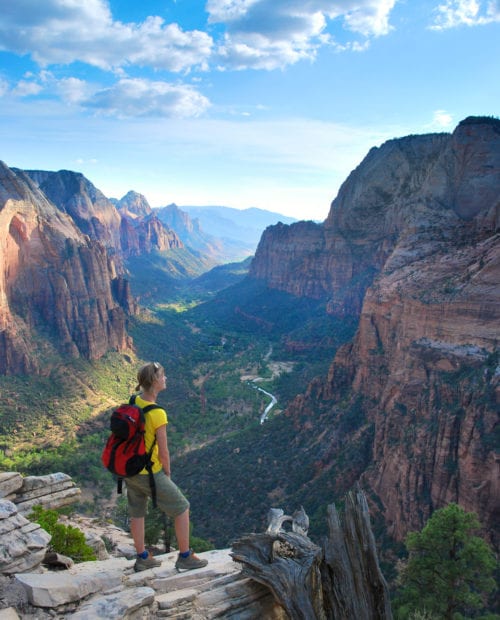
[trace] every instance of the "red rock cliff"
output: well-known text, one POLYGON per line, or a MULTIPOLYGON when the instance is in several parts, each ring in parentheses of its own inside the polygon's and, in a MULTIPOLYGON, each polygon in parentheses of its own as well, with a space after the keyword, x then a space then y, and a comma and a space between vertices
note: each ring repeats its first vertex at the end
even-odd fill
POLYGON ((98 358, 111 349, 124 350, 130 343, 125 329, 126 313, 134 306, 127 285, 119 276, 102 243, 92 240, 81 232, 70 217, 52 204, 27 175, 20 171, 15 172, 0 162, 0 374, 13 374, 44 371, 43 349, 56 345, 62 353, 90 358, 98 358), (50 342, 36 332, 41 326, 51 334, 50 342))
MULTIPOLYGON (((500 457, 497 443, 500 384, 498 345, 500 334, 500 249, 498 229, 500 202, 500 120, 469 117, 450 135, 415 136, 391 141, 372 151, 344 183, 324 225, 269 229, 263 239, 253 266, 253 276, 266 278, 270 285, 301 295, 317 294, 318 289, 329 298, 329 311, 340 314, 357 311, 348 283, 354 280, 361 297, 359 326, 354 341, 338 350, 327 379, 313 381, 307 393, 298 397, 287 412, 304 429, 315 412, 329 410, 332 428, 341 428, 347 402, 360 404, 364 417, 355 433, 372 432, 370 464, 356 471, 373 502, 374 511, 383 517, 390 534, 400 541, 409 530, 420 529, 433 510, 453 501, 476 513, 497 545, 500 506, 500 457), (267 274, 263 264, 266 254, 278 273, 267 274), (305 229, 314 230, 314 249, 309 246, 305 229), (355 281, 372 270, 372 276, 360 285, 355 281), (316 290, 310 281, 320 274, 316 290)), ((335 461, 335 448, 328 457, 335 461)), ((348 432, 341 441, 350 441, 348 432)))

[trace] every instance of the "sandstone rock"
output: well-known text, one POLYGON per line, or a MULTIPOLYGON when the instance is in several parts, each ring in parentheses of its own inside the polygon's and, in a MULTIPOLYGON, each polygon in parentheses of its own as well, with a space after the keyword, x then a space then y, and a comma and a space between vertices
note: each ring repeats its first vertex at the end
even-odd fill
POLYGON ((175 232, 166 228, 160 221, 155 213, 139 220, 125 216, 122 219, 120 228, 121 242, 121 247, 125 256, 137 256, 144 253, 149 253, 154 250, 158 250, 163 251, 183 247, 183 244, 175 232))
POLYGON ((244 618, 248 620, 285 620, 284 612, 277 604, 266 587, 242 576, 240 566, 232 561, 229 548, 200 554, 208 559, 209 565, 203 569, 179 574, 175 569, 176 552, 159 556, 163 561, 161 567, 139 573, 133 573, 133 561, 122 558, 112 558, 102 562, 88 562, 73 566, 69 571, 59 571, 51 573, 27 573, 15 576, 14 580, 7 584, 0 584, 7 595, 4 600, 13 607, 13 602, 19 605, 21 619, 36 617, 40 619, 51 618, 90 620, 97 618, 146 618, 173 617, 194 620, 208 620, 213 618, 230 617, 244 618))
POLYGON ((153 589, 148 587, 143 587, 139 588, 135 588, 99 597, 94 601, 91 600, 80 607, 71 617, 74 620, 95 620, 99 619, 106 620, 129 618, 132 613, 153 604, 155 600, 155 593, 153 589))
POLYGON ((104 541, 100 536, 92 533, 85 532, 85 541, 88 546, 93 550, 95 555, 98 560, 106 560, 109 556, 104 541))
POLYGON ((117 205, 124 208, 119 212, 114 203, 108 198, 80 173, 66 170, 55 172, 29 170, 24 171, 51 202, 71 217, 83 234, 109 248, 116 257, 121 272, 123 272, 121 261, 123 257, 128 257, 155 250, 161 251, 183 246, 176 234, 162 225, 143 196, 134 192, 129 192, 117 205))
POLYGON ((114 558, 101 562, 87 562, 76 564, 67 571, 60 571, 53 573, 23 573, 15 575, 16 580, 26 588, 29 601, 34 606, 46 608, 56 608, 67 603, 81 600, 91 594, 111 589, 120 585, 126 569, 132 570, 133 565, 130 561, 120 558, 114 558))
MULTIPOLYGON (((135 559, 117 558, 77 564, 65 571, 17 574, 8 581, 0 576, 0 603, 17 610, 21 620, 39 619, 46 620, 50 618, 84 620, 123 618, 134 620, 166 617, 189 620, 210 620, 218 618, 235 618, 249 620, 286 620, 287 616, 282 606, 275 599, 269 588, 248 577, 242 570, 241 563, 233 561, 234 554, 230 548, 199 553, 208 560, 208 564, 202 569, 180 573, 175 569, 176 552, 156 556, 163 561, 161 566, 137 573, 133 569, 135 559)), ((341 582, 344 577, 340 569, 341 582)))
POLYGON ((17 612, 13 607, 9 607, 4 609, 0 609, 0 620, 19 620, 20 617, 17 612))
POLYGON ((124 214, 131 218, 135 218, 147 216, 151 214, 152 210, 145 196, 135 191, 130 191, 119 200, 113 201, 121 214, 124 214))
POLYGON ((113 204, 87 179, 80 173, 64 170, 56 172, 35 170, 23 171, 58 209, 71 217, 83 234, 87 235, 92 239, 100 242, 104 247, 119 248, 120 240, 119 230, 121 218, 113 204))
POLYGON ((76 486, 71 477, 66 474, 60 472, 43 476, 29 476, 24 478, 22 486, 14 500, 18 510, 22 514, 28 514, 35 505, 40 505, 45 509, 51 509, 75 503, 78 499, 82 491, 76 486))
POLYGON ((14 472, 0 472, 0 498, 10 499, 10 496, 22 487, 23 481, 21 474, 14 472))
POLYGON ((50 569, 69 569, 74 565, 74 561, 70 558, 61 554, 53 552, 47 552, 44 557, 43 561, 43 565, 50 569))
POLYGON ((267 281, 267 285, 300 297, 323 298, 327 300, 329 313, 342 317, 360 314, 365 292, 378 273, 384 268, 402 266, 433 252, 437 243, 447 235, 455 235, 466 221, 475 220, 475 230, 486 226, 492 232, 498 224, 498 121, 494 119, 477 122, 467 119, 458 126, 453 134, 435 134, 390 140, 378 148, 373 148, 343 184, 323 225, 301 222, 288 226, 281 224, 269 227, 262 236, 249 272, 250 277, 267 281))
POLYGON ((12 490, 9 496, 12 500, 0 499, 0 574, 12 574, 38 569, 44 559, 51 536, 36 523, 32 522, 25 518, 34 505, 42 505, 45 509, 56 508, 75 502, 81 493, 69 475, 58 473, 42 476, 33 476, 23 477, 15 472, 7 472, 0 475, 0 488, 12 490))
POLYGON ((7 500, 0 500, 0 573, 7 574, 31 570, 40 565, 45 555, 46 549, 51 539, 50 535, 37 524, 31 522, 18 513, 15 505, 7 500))
POLYGON ((128 618, 143 607, 142 617, 167 617, 174 613, 193 620, 235 616, 255 620, 265 617, 271 620, 284 620, 283 612, 276 604, 269 590, 247 578, 242 577, 239 565, 232 561, 229 549, 200 553, 209 560, 208 566, 202 569, 179 574, 174 567, 177 551, 158 557, 164 561, 160 567, 138 573, 132 572, 135 559, 113 558, 100 562, 88 562, 76 565, 69 570, 50 573, 26 573, 15 576, 15 588, 21 586, 25 589, 28 603, 41 614, 50 613, 51 617, 77 618, 81 620, 99 618, 128 618))
MULTIPOLYGON (((31 178, 20 170, 15 171, 0 163, 0 255, 3 268, 0 281, 0 375, 41 372, 38 353, 34 355, 31 343, 34 331, 41 325, 54 333, 55 337, 49 345, 58 347, 63 353, 76 357, 81 355, 90 359, 98 358, 111 349, 124 350, 131 344, 126 332, 123 290, 119 301, 113 297, 112 281, 120 276, 116 265, 101 242, 83 233, 64 209, 60 210, 50 201, 31 178)), ((116 219, 121 219, 115 210, 116 219)))

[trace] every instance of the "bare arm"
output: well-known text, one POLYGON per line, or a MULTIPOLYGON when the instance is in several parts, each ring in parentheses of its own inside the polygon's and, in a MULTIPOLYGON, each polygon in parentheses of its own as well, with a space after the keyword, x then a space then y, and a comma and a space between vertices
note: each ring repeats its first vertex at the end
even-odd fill
POLYGON ((156 429, 156 438, 158 446, 158 451, 159 459, 162 465, 163 469, 167 476, 171 476, 170 461, 170 456, 168 446, 167 436, 166 425, 162 425, 156 429))

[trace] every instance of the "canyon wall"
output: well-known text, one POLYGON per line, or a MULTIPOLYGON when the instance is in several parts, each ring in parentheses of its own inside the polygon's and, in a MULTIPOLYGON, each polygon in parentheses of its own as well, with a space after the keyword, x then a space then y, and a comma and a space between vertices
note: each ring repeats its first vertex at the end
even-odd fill
POLYGON ((23 171, 15 172, 0 162, 0 374, 17 374, 42 372, 47 366, 47 358, 54 343, 62 354, 78 357, 98 358, 110 349, 123 350, 130 344, 126 329, 126 312, 135 307, 127 284, 118 272, 104 245, 81 231, 69 215, 56 207, 23 171), (36 334, 38 329, 52 336, 49 340, 36 334))
POLYGON ((372 151, 344 183, 324 224, 304 223, 288 227, 278 225, 265 231, 252 268, 252 277, 266 280, 268 285, 301 296, 324 297, 327 311, 338 316, 359 315, 359 326, 354 340, 338 351, 326 378, 313 381, 306 393, 297 397, 287 411, 299 429, 311 424, 311 417, 329 410, 332 429, 341 429, 348 401, 363 411, 357 428, 342 438, 343 443, 362 433, 372 433, 368 466, 356 472, 376 514, 383 518, 389 534, 401 541, 409 530, 420 529, 433 510, 453 501, 478 514, 491 540, 498 546, 498 524, 500 508, 500 457, 494 433, 498 433, 498 408, 500 401, 500 368, 497 356, 500 327, 500 249, 498 229, 500 213, 500 120, 485 118, 467 118, 449 135, 412 136, 388 142, 372 151))

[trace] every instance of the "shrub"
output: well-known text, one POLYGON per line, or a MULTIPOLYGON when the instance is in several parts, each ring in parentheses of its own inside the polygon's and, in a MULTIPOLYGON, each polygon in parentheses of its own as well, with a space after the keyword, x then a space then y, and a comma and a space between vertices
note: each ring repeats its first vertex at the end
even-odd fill
POLYGON ((45 509, 41 506, 34 506, 32 511, 28 516, 29 519, 37 523, 51 535, 50 550, 69 557, 77 563, 96 560, 95 554, 91 547, 85 542, 85 537, 82 531, 75 527, 58 523, 59 514, 55 510, 45 509))

